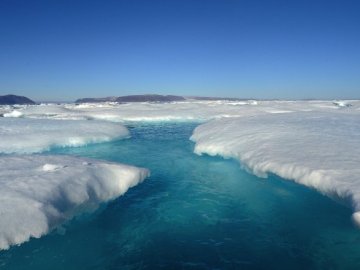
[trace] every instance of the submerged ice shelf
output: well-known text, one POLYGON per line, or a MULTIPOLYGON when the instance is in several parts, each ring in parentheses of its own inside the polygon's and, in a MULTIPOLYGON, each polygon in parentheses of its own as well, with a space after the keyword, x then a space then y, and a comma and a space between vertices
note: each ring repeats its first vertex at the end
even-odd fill
POLYGON ((70 219, 77 213, 94 209, 101 203, 114 199, 123 194, 130 188, 143 181, 149 174, 148 170, 135 167, 90 159, 67 156, 41 155, 5 156, 0 157, 0 249, 7 249, 11 245, 20 244, 28 240, 32 237, 38 238, 65 221, 70 219))

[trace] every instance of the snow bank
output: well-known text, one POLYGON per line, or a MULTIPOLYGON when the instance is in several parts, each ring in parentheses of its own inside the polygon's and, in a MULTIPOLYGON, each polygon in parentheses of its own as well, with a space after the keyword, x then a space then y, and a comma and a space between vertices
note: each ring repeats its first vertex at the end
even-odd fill
POLYGON ((130 188, 143 181, 149 174, 148 170, 130 166, 67 156, 48 156, 33 155, 29 156, 0 156, 0 249, 6 249, 13 245, 20 244, 28 240, 32 237, 38 238, 46 234, 52 229, 80 212, 94 209, 101 203, 114 199, 123 194, 130 188))
POLYGON ((96 121, 83 121, 61 120, 34 119, 14 118, 0 118, 0 153, 31 153, 43 151, 55 146, 79 146, 91 143, 103 142, 118 138, 129 137, 129 130, 120 124, 96 121))
POLYGON ((4 113, 3 116, 6 117, 16 117, 14 118, 18 117, 22 117, 23 115, 23 113, 19 111, 15 110, 12 111, 7 113, 4 113))
POLYGON ((264 176, 268 173, 273 173, 287 179, 292 179, 301 184, 314 188, 327 195, 352 201, 355 211, 353 218, 360 225, 360 123, 358 114, 298 112, 294 113, 264 115, 231 119, 221 119, 212 121, 196 128, 191 138, 196 143, 194 152, 198 154, 220 155, 226 158, 234 158, 240 161, 242 165, 249 169, 259 176, 264 176))

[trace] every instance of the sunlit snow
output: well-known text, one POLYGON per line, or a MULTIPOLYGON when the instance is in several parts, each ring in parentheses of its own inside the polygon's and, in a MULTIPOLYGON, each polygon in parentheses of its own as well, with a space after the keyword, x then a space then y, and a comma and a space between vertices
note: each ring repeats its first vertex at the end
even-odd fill
POLYGON ((32 237, 38 238, 63 222, 71 218, 78 213, 94 209, 101 203, 114 199, 123 194, 129 189, 145 179, 149 174, 148 170, 125 165, 67 156, 59 156, 26 155, 22 156, 0 156, 0 249, 7 249, 11 245, 20 244, 28 240, 32 237))

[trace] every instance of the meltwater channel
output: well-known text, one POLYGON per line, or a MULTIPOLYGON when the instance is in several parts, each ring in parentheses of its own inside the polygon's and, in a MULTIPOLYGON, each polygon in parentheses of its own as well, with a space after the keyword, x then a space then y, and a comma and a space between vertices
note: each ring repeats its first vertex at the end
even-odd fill
POLYGON ((272 175, 265 179, 258 178, 242 169, 236 161, 223 159, 219 157, 198 156, 193 153, 194 144, 189 140, 196 123, 138 123, 129 125, 132 137, 128 139, 76 148, 53 149, 50 153, 75 155, 101 159, 149 168, 152 175, 145 182, 131 189, 123 196, 103 206, 95 212, 79 216, 46 236, 0 252, 0 269, 174 269, 360 269, 360 229, 356 228, 350 218, 352 213, 350 209, 310 189, 272 175))

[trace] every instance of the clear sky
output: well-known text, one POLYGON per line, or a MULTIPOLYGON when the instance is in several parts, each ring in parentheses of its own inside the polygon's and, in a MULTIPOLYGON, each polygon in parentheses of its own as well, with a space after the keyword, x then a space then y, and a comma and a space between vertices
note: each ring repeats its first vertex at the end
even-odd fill
POLYGON ((360 98, 360 0, 337 0, 273 0, 142 0, 95 1, 59 0, 0 0, 0 94, 11 93, 25 95, 36 100, 73 100, 80 97, 94 97, 152 93, 186 95, 223 96, 246 98, 282 98, 287 99, 310 98, 360 98))

